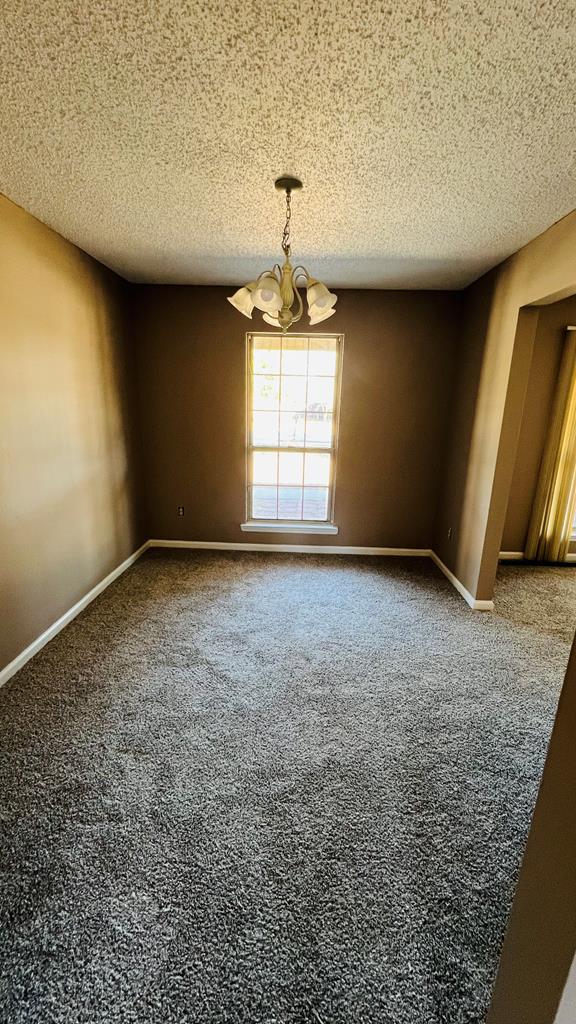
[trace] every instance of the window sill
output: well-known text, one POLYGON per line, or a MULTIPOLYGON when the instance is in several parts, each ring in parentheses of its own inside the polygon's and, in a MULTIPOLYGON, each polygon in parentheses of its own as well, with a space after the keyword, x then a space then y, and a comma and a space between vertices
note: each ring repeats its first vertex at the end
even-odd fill
POLYGON ((338 534, 338 527, 332 524, 326 523, 310 523, 266 521, 249 521, 241 524, 240 528, 243 532, 293 534, 334 535, 338 534))

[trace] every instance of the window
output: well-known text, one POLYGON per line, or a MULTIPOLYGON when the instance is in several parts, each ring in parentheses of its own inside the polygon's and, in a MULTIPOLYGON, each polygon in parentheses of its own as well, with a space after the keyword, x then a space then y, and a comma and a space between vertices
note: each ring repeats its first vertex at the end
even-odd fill
POLYGON ((248 336, 248 479, 247 508, 249 521, 327 524, 332 520, 338 416, 342 338, 336 336, 255 334, 248 336))

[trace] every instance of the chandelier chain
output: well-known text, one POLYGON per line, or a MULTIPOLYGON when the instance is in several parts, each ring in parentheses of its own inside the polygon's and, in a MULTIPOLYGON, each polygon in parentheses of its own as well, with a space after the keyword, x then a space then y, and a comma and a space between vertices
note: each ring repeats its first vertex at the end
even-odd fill
POLYGON ((290 245, 290 232, 291 210, 291 189, 286 189, 286 220, 283 232, 282 241, 282 249, 286 257, 289 257, 291 252, 290 245))

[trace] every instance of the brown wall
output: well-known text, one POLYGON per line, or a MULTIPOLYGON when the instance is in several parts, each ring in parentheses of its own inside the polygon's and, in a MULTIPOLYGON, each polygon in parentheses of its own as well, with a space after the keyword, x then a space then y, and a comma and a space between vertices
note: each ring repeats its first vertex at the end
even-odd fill
POLYGON ((522 307, 546 304, 576 293, 576 212, 567 216, 473 285, 466 294, 470 312, 462 340, 463 349, 468 353, 469 371, 465 377, 465 393, 459 397, 459 409, 451 433, 451 449, 438 519, 437 540, 438 553, 473 596, 480 600, 491 600, 503 532, 530 367, 535 321, 522 307), (446 524, 456 525, 456 535, 451 544, 447 541, 446 524), (467 428, 462 434, 458 425, 463 421, 467 428))
POLYGON ((576 295, 566 299, 540 308, 520 433, 502 543, 502 551, 523 551, 537 484, 541 460, 548 429, 565 336, 565 328, 570 324, 576 324, 576 295))
MULTIPOLYGON (((576 643, 575 639, 562 692, 506 936, 488 1020, 489 1024, 552 1024, 576 950, 576 643)), ((572 998, 569 991, 565 995, 565 1004, 572 998)), ((563 1016, 566 1021, 575 1017, 563 1016)))
POLYGON ((427 547, 431 545, 452 392, 455 350, 458 343, 461 294, 445 292, 412 292, 340 291, 336 317, 318 327, 320 333, 332 330, 345 335, 335 514, 339 535, 319 537, 243 534, 239 525, 245 518, 245 333, 263 327, 259 315, 250 322, 225 302, 231 288, 136 286, 132 291, 134 334, 138 357, 144 472, 146 481, 145 518, 148 535, 155 538, 247 542, 323 543, 341 545, 427 547), (185 518, 177 518, 177 505, 185 505, 185 518))
POLYGON ((496 273, 492 271, 463 293, 463 308, 454 387, 454 397, 447 438, 444 471, 435 527, 433 548, 449 568, 455 571, 456 557, 462 531, 463 500, 474 427, 484 352, 484 346, 496 273))
POLYGON ((133 472, 129 469, 128 395, 126 386, 128 353, 122 340, 122 281, 5 198, 0 197, 0 480, 0 665, 1 669, 135 549, 139 541, 135 524, 133 472))

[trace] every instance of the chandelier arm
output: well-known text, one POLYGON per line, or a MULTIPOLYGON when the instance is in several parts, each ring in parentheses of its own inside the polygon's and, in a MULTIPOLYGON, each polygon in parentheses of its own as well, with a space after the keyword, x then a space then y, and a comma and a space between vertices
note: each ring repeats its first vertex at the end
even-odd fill
POLYGON ((303 265, 298 265, 293 272, 293 278, 295 282, 297 276, 299 277, 303 276, 307 279, 311 279, 311 276, 307 270, 303 265))
POLYGON ((271 269, 273 270, 266 270, 261 273, 256 280, 256 286, 260 282, 262 278, 266 276, 271 275, 275 276, 275 267, 271 269))
POLYGON ((298 315, 294 317, 293 322, 295 322, 301 318, 303 314, 303 303, 296 282, 297 273, 298 267, 293 271, 291 279, 294 293, 298 303, 298 315))

